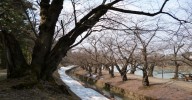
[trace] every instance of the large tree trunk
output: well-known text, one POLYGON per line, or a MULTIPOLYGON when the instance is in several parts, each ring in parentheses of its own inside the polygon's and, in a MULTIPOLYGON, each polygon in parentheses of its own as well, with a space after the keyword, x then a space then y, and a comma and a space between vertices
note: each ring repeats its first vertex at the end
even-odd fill
MULTIPOLYGON (((52 42, 55 30, 55 26, 58 19, 60 13, 63 7, 63 0, 53 0, 51 4, 49 4, 50 0, 41 0, 40 5, 40 12, 41 20, 39 28, 39 37, 38 35, 36 42, 35 40, 35 44, 32 57, 32 62, 31 64, 33 73, 36 75, 38 80, 42 79, 45 80, 49 79, 50 75, 47 76, 49 77, 44 77, 44 74, 51 74, 49 73, 54 71, 47 71, 50 70, 55 70, 58 64, 53 65, 52 63, 56 63, 54 61, 50 62, 45 61, 48 59, 49 59, 49 54, 51 50, 52 42), (51 66, 53 68, 51 68, 47 66, 51 66)), ((62 56, 61 58, 58 58, 55 60, 56 62, 61 61, 62 56)), ((66 55, 66 51, 62 51, 65 53, 66 55)))
POLYGON ((73 44, 78 36, 82 34, 84 32, 93 27, 106 12, 109 9, 107 8, 122 0, 116 0, 113 2, 103 5, 103 4, 97 7, 91 11, 86 15, 78 22, 76 24, 75 28, 72 29, 72 30, 62 37, 59 40, 53 49, 51 50, 52 41, 54 33, 55 26, 58 19, 58 17, 62 9, 63 4, 63 0, 53 0, 51 4, 49 4, 50 0, 41 0, 40 6, 41 8, 40 16, 41 14, 41 23, 39 29, 40 29, 39 36, 36 42, 33 53, 33 57, 32 62, 31 64, 33 68, 33 72, 37 74, 38 79, 44 80, 48 80, 50 79, 52 74, 55 70, 62 59, 66 54, 73 44))
MULTIPOLYGON (((76 24, 75 28, 74 28, 68 33, 59 39, 59 40, 55 46, 51 50, 53 42, 52 44, 56 23, 58 19, 60 13, 63 7, 63 0, 41 0, 40 5, 40 14, 41 20, 39 28, 39 33, 37 38, 35 42, 35 45, 33 50, 31 66, 31 74, 37 81, 42 80, 48 81, 52 79, 52 74, 56 69, 63 57, 66 56, 67 51, 69 50, 75 41, 77 37, 86 31, 94 26, 104 14, 106 14, 108 7, 109 7, 122 0, 116 0, 113 2, 107 4, 103 4, 97 7, 91 11, 86 15, 78 22, 76 24)), ((17 77, 24 76, 29 69, 29 67, 24 58, 21 50, 15 38, 10 34, 0 34, 4 39, 5 44, 6 44, 8 64, 9 65, 8 72, 8 77, 12 78, 17 77)))
POLYGON ((24 57, 21 49, 19 44, 13 35, 4 30, 2 30, 2 32, 0 34, 0 38, 2 41, 4 45, 6 52, 7 68, 7 77, 10 78, 19 78, 24 76, 28 74, 29 74, 30 68, 26 61, 24 57))
POLYGON ((40 36, 37 38, 39 38, 36 42, 35 49, 34 47, 34 52, 33 56, 32 65, 34 68, 34 72, 36 72, 40 79, 47 80, 48 80, 56 68, 59 63, 66 54, 70 47, 75 41, 77 37, 87 30, 91 28, 99 21, 100 17, 104 15, 107 11, 107 9, 102 9, 107 6, 111 6, 116 3, 120 1, 120 0, 110 3, 106 5, 101 5, 94 9, 86 15, 79 21, 74 29, 73 29, 67 34, 59 39, 59 40, 53 49, 51 51, 51 42, 45 42, 48 41, 52 41, 52 40, 54 29, 52 26, 55 26, 55 24, 58 18, 58 16, 62 8, 62 6, 63 0, 53 0, 54 3, 51 4, 49 9, 46 5, 50 5, 46 2, 42 2, 41 10, 42 14, 41 19, 43 20, 45 16, 46 16, 49 17, 44 20, 45 22, 40 25, 40 36), (46 15, 48 13, 49 16, 46 15), (57 9, 56 10, 56 11, 53 10, 57 9), (60 3, 59 5, 57 4, 60 3), (54 15, 52 16, 49 15, 54 15))

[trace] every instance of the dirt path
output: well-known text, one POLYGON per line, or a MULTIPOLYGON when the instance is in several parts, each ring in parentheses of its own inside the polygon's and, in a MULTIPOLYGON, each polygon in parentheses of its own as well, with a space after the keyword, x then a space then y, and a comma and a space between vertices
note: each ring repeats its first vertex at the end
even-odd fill
MULTIPOLYGON (((140 76, 129 74, 127 74, 128 78, 128 81, 124 82, 121 81, 121 77, 120 76, 118 73, 115 73, 115 77, 114 78, 110 78, 109 73, 105 71, 104 70, 103 75, 99 80, 100 81, 111 84, 114 86, 116 86, 133 92, 139 94, 149 96, 159 100, 192 100, 192 82, 176 81, 177 80, 165 79, 160 79, 151 77, 149 78, 150 84, 150 86, 148 87, 143 87, 142 84, 142 77, 140 76)), ((83 75, 87 74, 86 73, 85 71, 79 68, 77 70, 76 68, 76 73, 83 75)))

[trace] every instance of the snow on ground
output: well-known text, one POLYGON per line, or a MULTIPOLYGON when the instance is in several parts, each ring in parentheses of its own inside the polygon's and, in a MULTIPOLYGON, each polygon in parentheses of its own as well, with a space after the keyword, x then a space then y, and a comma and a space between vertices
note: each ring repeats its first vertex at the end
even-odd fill
POLYGON ((80 83, 76 81, 69 76, 67 75, 65 71, 66 71, 76 66, 69 66, 67 67, 61 67, 58 71, 63 82, 67 85, 68 85, 72 92, 73 92, 79 97, 83 100, 109 100, 109 99, 99 93, 92 89, 83 87, 80 83))

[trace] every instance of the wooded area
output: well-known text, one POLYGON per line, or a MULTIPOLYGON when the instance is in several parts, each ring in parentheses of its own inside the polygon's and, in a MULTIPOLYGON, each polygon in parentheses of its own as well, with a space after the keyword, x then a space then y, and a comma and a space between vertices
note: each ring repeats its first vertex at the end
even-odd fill
MULTIPOLYGON (((0 2, 1 7, 0 10, 0 65, 3 68, 7 68, 7 78, 17 78, 26 77, 30 80, 28 81, 37 83, 41 81, 53 81, 52 74, 66 55, 70 61, 64 63, 76 64, 83 67, 91 73, 94 66, 95 73, 99 72, 99 75, 102 75, 101 71, 104 65, 109 71, 109 74, 114 78, 114 67, 116 67, 121 75, 123 81, 127 81, 126 73, 127 75, 129 65, 131 68, 131 73, 133 74, 137 67, 143 71, 143 86, 149 86, 148 76, 153 76, 153 70, 155 66, 175 66, 175 74, 174 78, 178 78, 179 70, 179 66, 187 66, 191 67, 192 63, 191 54, 191 17, 192 11, 190 3, 178 6, 183 12, 179 13, 168 11, 166 5, 170 2, 177 2, 172 0, 165 0, 159 3, 155 10, 136 10, 128 8, 135 1, 121 0, 105 0, 89 3, 92 1, 64 0, 39 0, 35 1, 19 0, 4 0, 0 2), (76 46, 83 42, 83 41, 90 45, 88 46, 76 46), (70 10, 65 4, 65 1, 72 5, 70 10), (71 57, 67 56, 67 52, 71 53, 71 57), (180 15, 185 13, 185 17, 182 16, 180 15), (86 3, 91 4, 86 6, 86 3), (166 17, 160 17, 164 15, 166 17)), ((181 1, 177 1, 178 5, 182 2, 181 1)))

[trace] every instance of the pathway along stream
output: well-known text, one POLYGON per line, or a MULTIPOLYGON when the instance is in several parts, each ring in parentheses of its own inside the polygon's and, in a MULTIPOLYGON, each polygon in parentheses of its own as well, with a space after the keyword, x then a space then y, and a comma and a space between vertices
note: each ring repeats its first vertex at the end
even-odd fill
POLYGON ((91 88, 100 93, 103 95, 104 95, 109 98, 114 98, 116 100, 132 100, 129 98, 125 97, 121 95, 116 94, 112 92, 107 89, 96 87, 95 85, 84 80, 79 78, 74 74, 75 70, 77 67, 75 67, 71 69, 67 71, 66 70, 66 74, 73 78, 75 80, 79 82, 85 87, 91 88))

